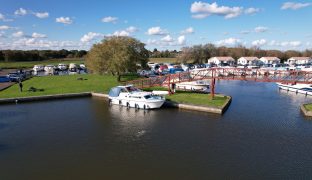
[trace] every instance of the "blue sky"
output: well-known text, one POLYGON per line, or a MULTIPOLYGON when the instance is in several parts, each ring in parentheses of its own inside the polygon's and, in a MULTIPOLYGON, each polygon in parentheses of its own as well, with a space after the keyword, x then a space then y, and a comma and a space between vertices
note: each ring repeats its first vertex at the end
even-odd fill
POLYGON ((86 1, 72 0, 68 1, 52 0, 41 1, 37 0, 0 0, 0 49, 88 49, 95 43, 100 42, 103 38, 114 35, 134 37, 145 43, 148 49, 158 48, 162 50, 167 49, 178 49, 182 47, 200 44, 212 43, 218 46, 227 46, 232 47, 240 44, 248 47, 257 46, 263 49, 275 49, 286 50, 290 49, 301 50, 312 48, 312 1, 290 1, 276 0, 272 1, 256 0, 226 0, 220 1, 166 0, 150 1, 142 0, 86 1))

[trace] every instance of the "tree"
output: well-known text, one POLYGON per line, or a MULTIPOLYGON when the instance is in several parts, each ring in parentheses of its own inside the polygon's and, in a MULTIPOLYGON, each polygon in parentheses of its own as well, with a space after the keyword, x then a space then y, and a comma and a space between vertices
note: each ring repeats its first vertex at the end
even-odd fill
POLYGON ((119 74, 127 72, 136 72, 137 68, 137 64, 139 64, 143 67, 145 67, 148 60, 149 55, 148 50, 145 49, 144 44, 134 38, 130 37, 121 37, 113 36, 103 40, 102 42, 93 46, 88 53, 86 57, 86 63, 88 68, 91 72, 101 74, 109 72, 110 73, 119 75, 119 74))

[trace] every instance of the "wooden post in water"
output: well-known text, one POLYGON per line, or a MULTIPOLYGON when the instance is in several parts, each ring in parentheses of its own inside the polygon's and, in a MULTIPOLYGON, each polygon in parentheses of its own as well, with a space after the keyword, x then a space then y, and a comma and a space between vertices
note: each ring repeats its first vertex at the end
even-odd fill
POLYGON ((212 70, 212 74, 211 85, 210 84, 211 87, 210 88, 211 100, 213 100, 215 95, 215 83, 214 70, 212 70))
POLYGON ((170 73, 168 76, 168 95, 172 94, 171 93, 170 88, 170 73))

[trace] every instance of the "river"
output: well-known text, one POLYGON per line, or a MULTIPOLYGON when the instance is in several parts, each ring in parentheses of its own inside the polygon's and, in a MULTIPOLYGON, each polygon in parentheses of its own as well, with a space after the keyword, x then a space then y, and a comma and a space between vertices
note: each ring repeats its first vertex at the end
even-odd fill
POLYGON ((105 100, 96 98, 83 98, 63 100, 57 100, 8 105, 1 105, 0 112, 0 180, 34 180, 49 179, 53 180, 82 179, 250 179, 312 179, 312 120, 303 116, 299 109, 299 105, 305 102, 311 102, 312 98, 290 92, 280 91, 274 83, 262 83, 238 81, 217 81, 216 91, 232 96, 233 100, 227 112, 223 115, 218 115, 174 109, 164 109, 144 111, 115 106, 109 106, 105 100))

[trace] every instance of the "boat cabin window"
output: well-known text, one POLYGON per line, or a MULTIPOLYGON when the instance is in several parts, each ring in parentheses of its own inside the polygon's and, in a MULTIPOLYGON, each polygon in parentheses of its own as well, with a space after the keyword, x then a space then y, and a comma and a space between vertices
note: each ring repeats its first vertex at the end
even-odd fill
POLYGON ((162 99, 161 96, 153 95, 145 95, 144 98, 147 99, 162 99))
POLYGON ((122 92, 129 92, 125 89, 123 88, 119 91, 122 92))

